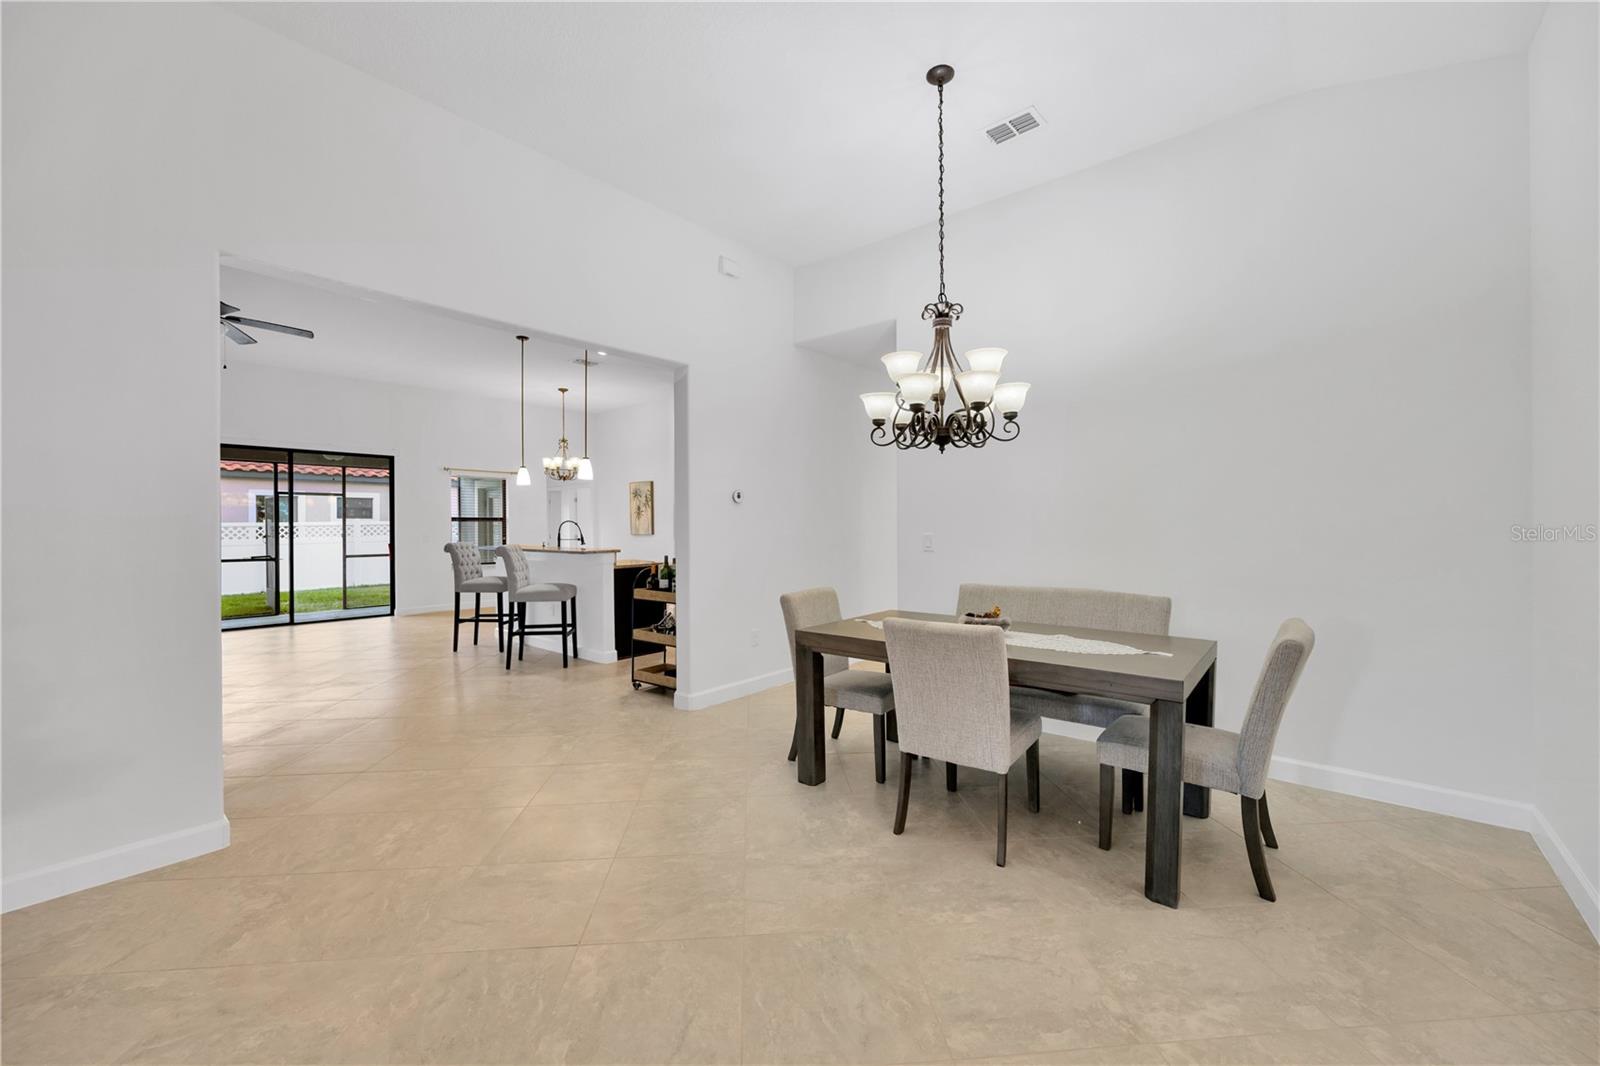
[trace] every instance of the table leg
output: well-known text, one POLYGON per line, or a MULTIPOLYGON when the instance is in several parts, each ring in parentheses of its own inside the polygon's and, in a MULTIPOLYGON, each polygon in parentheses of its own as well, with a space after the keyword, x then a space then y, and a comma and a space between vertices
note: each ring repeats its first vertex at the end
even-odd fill
POLYGON ((800 647, 796 657, 799 667, 799 675, 796 679, 796 704, 797 776, 799 782, 808 785, 821 785, 826 779, 825 734, 823 696, 823 655, 800 647))
MULTIPOLYGON (((1214 721, 1215 689, 1215 662, 1188 696, 1185 705, 1184 719, 1186 723, 1211 727, 1214 721)), ((1184 783, 1183 813, 1188 817, 1205 818, 1209 817, 1210 789, 1191 784, 1184 783)))
POLYGON ((1148 899, 1175 908, 1179 905, 1183 795, 1182 782, 1184 725, 1184 707, 1175 701, 1157 701, 1152 705, 1149 732, 1149 764, 1146 776, 1146 827, 1145 894, 1148 899))

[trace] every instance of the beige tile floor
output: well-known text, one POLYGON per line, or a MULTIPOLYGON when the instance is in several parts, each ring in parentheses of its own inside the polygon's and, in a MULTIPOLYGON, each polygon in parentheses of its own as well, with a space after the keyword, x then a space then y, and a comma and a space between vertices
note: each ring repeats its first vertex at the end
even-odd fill
POLYGON ((10 914, 3 919, 3 1055, 5 1062, 536 1062, 1537 1063, 1596 1062, 1600 961, 1594 942, 1527 835, 1283 784, 1269 790, 1282 848, 1271 856, 1280 902, 1255 897, 1231 797, 1217 796, 1212 820, 1186 822, 1183 908, 1173 912, 1142 900, 1141 821, 1119 815, 1113 852, 1095 848, 1093 747, 1047 736, 1042 814, 1014 809, 1008 868, 992 866, 992 781, 968 773, 958 795, 945 793, 941 767, 919 764, 907 834, 890 835, 895 786, 873 782, 868 718, 852 714, 819 789, 797 786, 787 753, 793 692, 781 688, 704 712, 676 712, 661 692, 631 690, 623 666, 574 665, 541 652, 506 674, 490 645, 451 655, 443 616, 225 634, 225 788, 234 844, 210 856, 10 914))

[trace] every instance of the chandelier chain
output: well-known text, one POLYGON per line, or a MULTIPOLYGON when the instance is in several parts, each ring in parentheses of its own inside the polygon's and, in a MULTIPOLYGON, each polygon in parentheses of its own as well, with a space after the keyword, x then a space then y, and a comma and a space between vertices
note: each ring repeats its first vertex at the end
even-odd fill
POLYGON ((944 185, 945 171, 943 105, 944 86, 940 83, 937 87, 938 101, 937 119, 938 135, 938 243, 939 281, 938 300, 941 304, 948 303, 945 278, 945 192, 944 185))

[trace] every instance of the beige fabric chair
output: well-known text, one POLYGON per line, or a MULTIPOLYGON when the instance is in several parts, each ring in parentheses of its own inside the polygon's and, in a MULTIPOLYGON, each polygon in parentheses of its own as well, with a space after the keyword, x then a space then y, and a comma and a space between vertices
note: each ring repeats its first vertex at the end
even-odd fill
MULTIPOLYGON (((1269 901, 1276 900, 1261 845, 1277 848, 1266 801, 1265 786, 1271 755, 1282 717, 1314 644, 1314 633, 1304 621, 1294 617, 1281 624, 1268 653, 1239 733, 1200 725, 1184 725, 1184 782, 1240 795, 1243 827, 1249 859, 1260 896, 1269 901)), ((1149 719, 1127 716, 1110 725, 1096 742, 1100 768, 1100 848, 1111 848, 1113 768, 1141 771, 1148 769, 1149 719)))
MULTIPOLYGON (((968 583, 959 586, 957 613, 982 613, 997 604, 1013 622, 1166 636, 1170 629, 1171 599, 1164 597, 1091 589, 968 583)), ((1046 718, 1068 721, 1103 729, 1126 715, 1146 713, 1148 704, 1018 686, 1013 688, 1013 707, 1046 718)), ((1126 812, 1143 809, 1142 776, 1131 771, 1124 775, 1124 803, 1126 812)))
POLYGON ((900 730, 901 774, 894 833, 903 833, 907 813, 913 757, 921 755, 999 774, 996 863, 1005 866, 1009 769, 1025 754, 1029 811, 1039 811, 1038 746, 1041 730, 1038 716, 1012 710, 1003 630, 993 627, 887 618, 884 628, 900 730))
POLYGON ((455 542, 444 544, 444 550, 451 558, 455 596, 452 643, 452 652, 458 651, 460 626, 470 621, 473 627, 473 644, 477 646, 479 639, 479 623, 484 620, 493 620, 496 626, 497 649, 501 647, 502 633, 500 626, 509 619, 504 609, 504 596, 507 586, 505 577, 484 574, 478 546, 455 542), (460 615, 462 595, 469 593, 474 597, 472 617, 464 618, 460 615), (492 593, 496 598, 496 608, 493 616, 482 612, 481 596, 492 593))
POLYGON ((519 546, 501 546, 496 549, 506 572, 507 592, 511 615, 507 627, 506 670, 510 670, 513 647, 515 643, 518 661, 522 659, 527 635, 560 635, 562 643, 561 650, 564 670, 568 665, 568 639, 570 634, 572 656, 576 658, 578 650, 577 615, 577 590, 575 585, 561 582, 535 583, 525 554, 519 546), (527 623, 527 604, 542 602, 560 602, 560 623, 532 624, 527 623))
MULTIPOLYGON (((848 658, 827 654, 823 659, 824 705, 837 708, 831 737, 840 737, 845 709, 873 714, 875 773, 878 784, 886 781, 886 742, 891 739, 895 708, 892 683, 885 673, 849 670, 848 658)), ((780 595, 780 603, 796 678, 800 671, 800 663, 795 657, 795 632, 800 629, 842 620, 836 591, 826 586, 780 595)), ((787 758, 794 762, 798 753, 798 736, 796 732, 787 758)))

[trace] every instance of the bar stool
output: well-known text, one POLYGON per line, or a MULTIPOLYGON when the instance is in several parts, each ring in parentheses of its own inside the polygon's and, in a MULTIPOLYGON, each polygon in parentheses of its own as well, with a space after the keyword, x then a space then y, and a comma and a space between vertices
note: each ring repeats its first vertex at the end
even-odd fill
POLYGON ((453 541, 444 546, 444 551, 451 556, 455 591, 452 647, 453 653, 459 649, 459 626, 470 621, 473 626, 473 644, 478 645, 480 621, 491 620, 496 624, 497 650, 503 647, 502 624, 510 620, 505 610, 504 597, 507 587, 506 578, 484 574, 478 547, 453 541), (474 595, 473 615, 463 619, 460 614, 462 593, 470 593, 474 595), (481 596, 486 593, 493 593, 496 598, 495 614, 484 614, 481 609, 481 596))
POLYGON ((510 612, 507 629, 506 670, 511 668, 512 643, 516 643, 518 661, 522 659, 527 635, 559 634, 562 639, 563 669, 568 667, 568 634, 572 643, 572 657, 577 657, 577 590, 575 585, 561 582, 534 583, 523 551, 517 546, 500 546, 496 550, 505 568, 510 612), (559 602, 561 606, 560 623, 528 624, 526 618, 528 603, 559 602))

